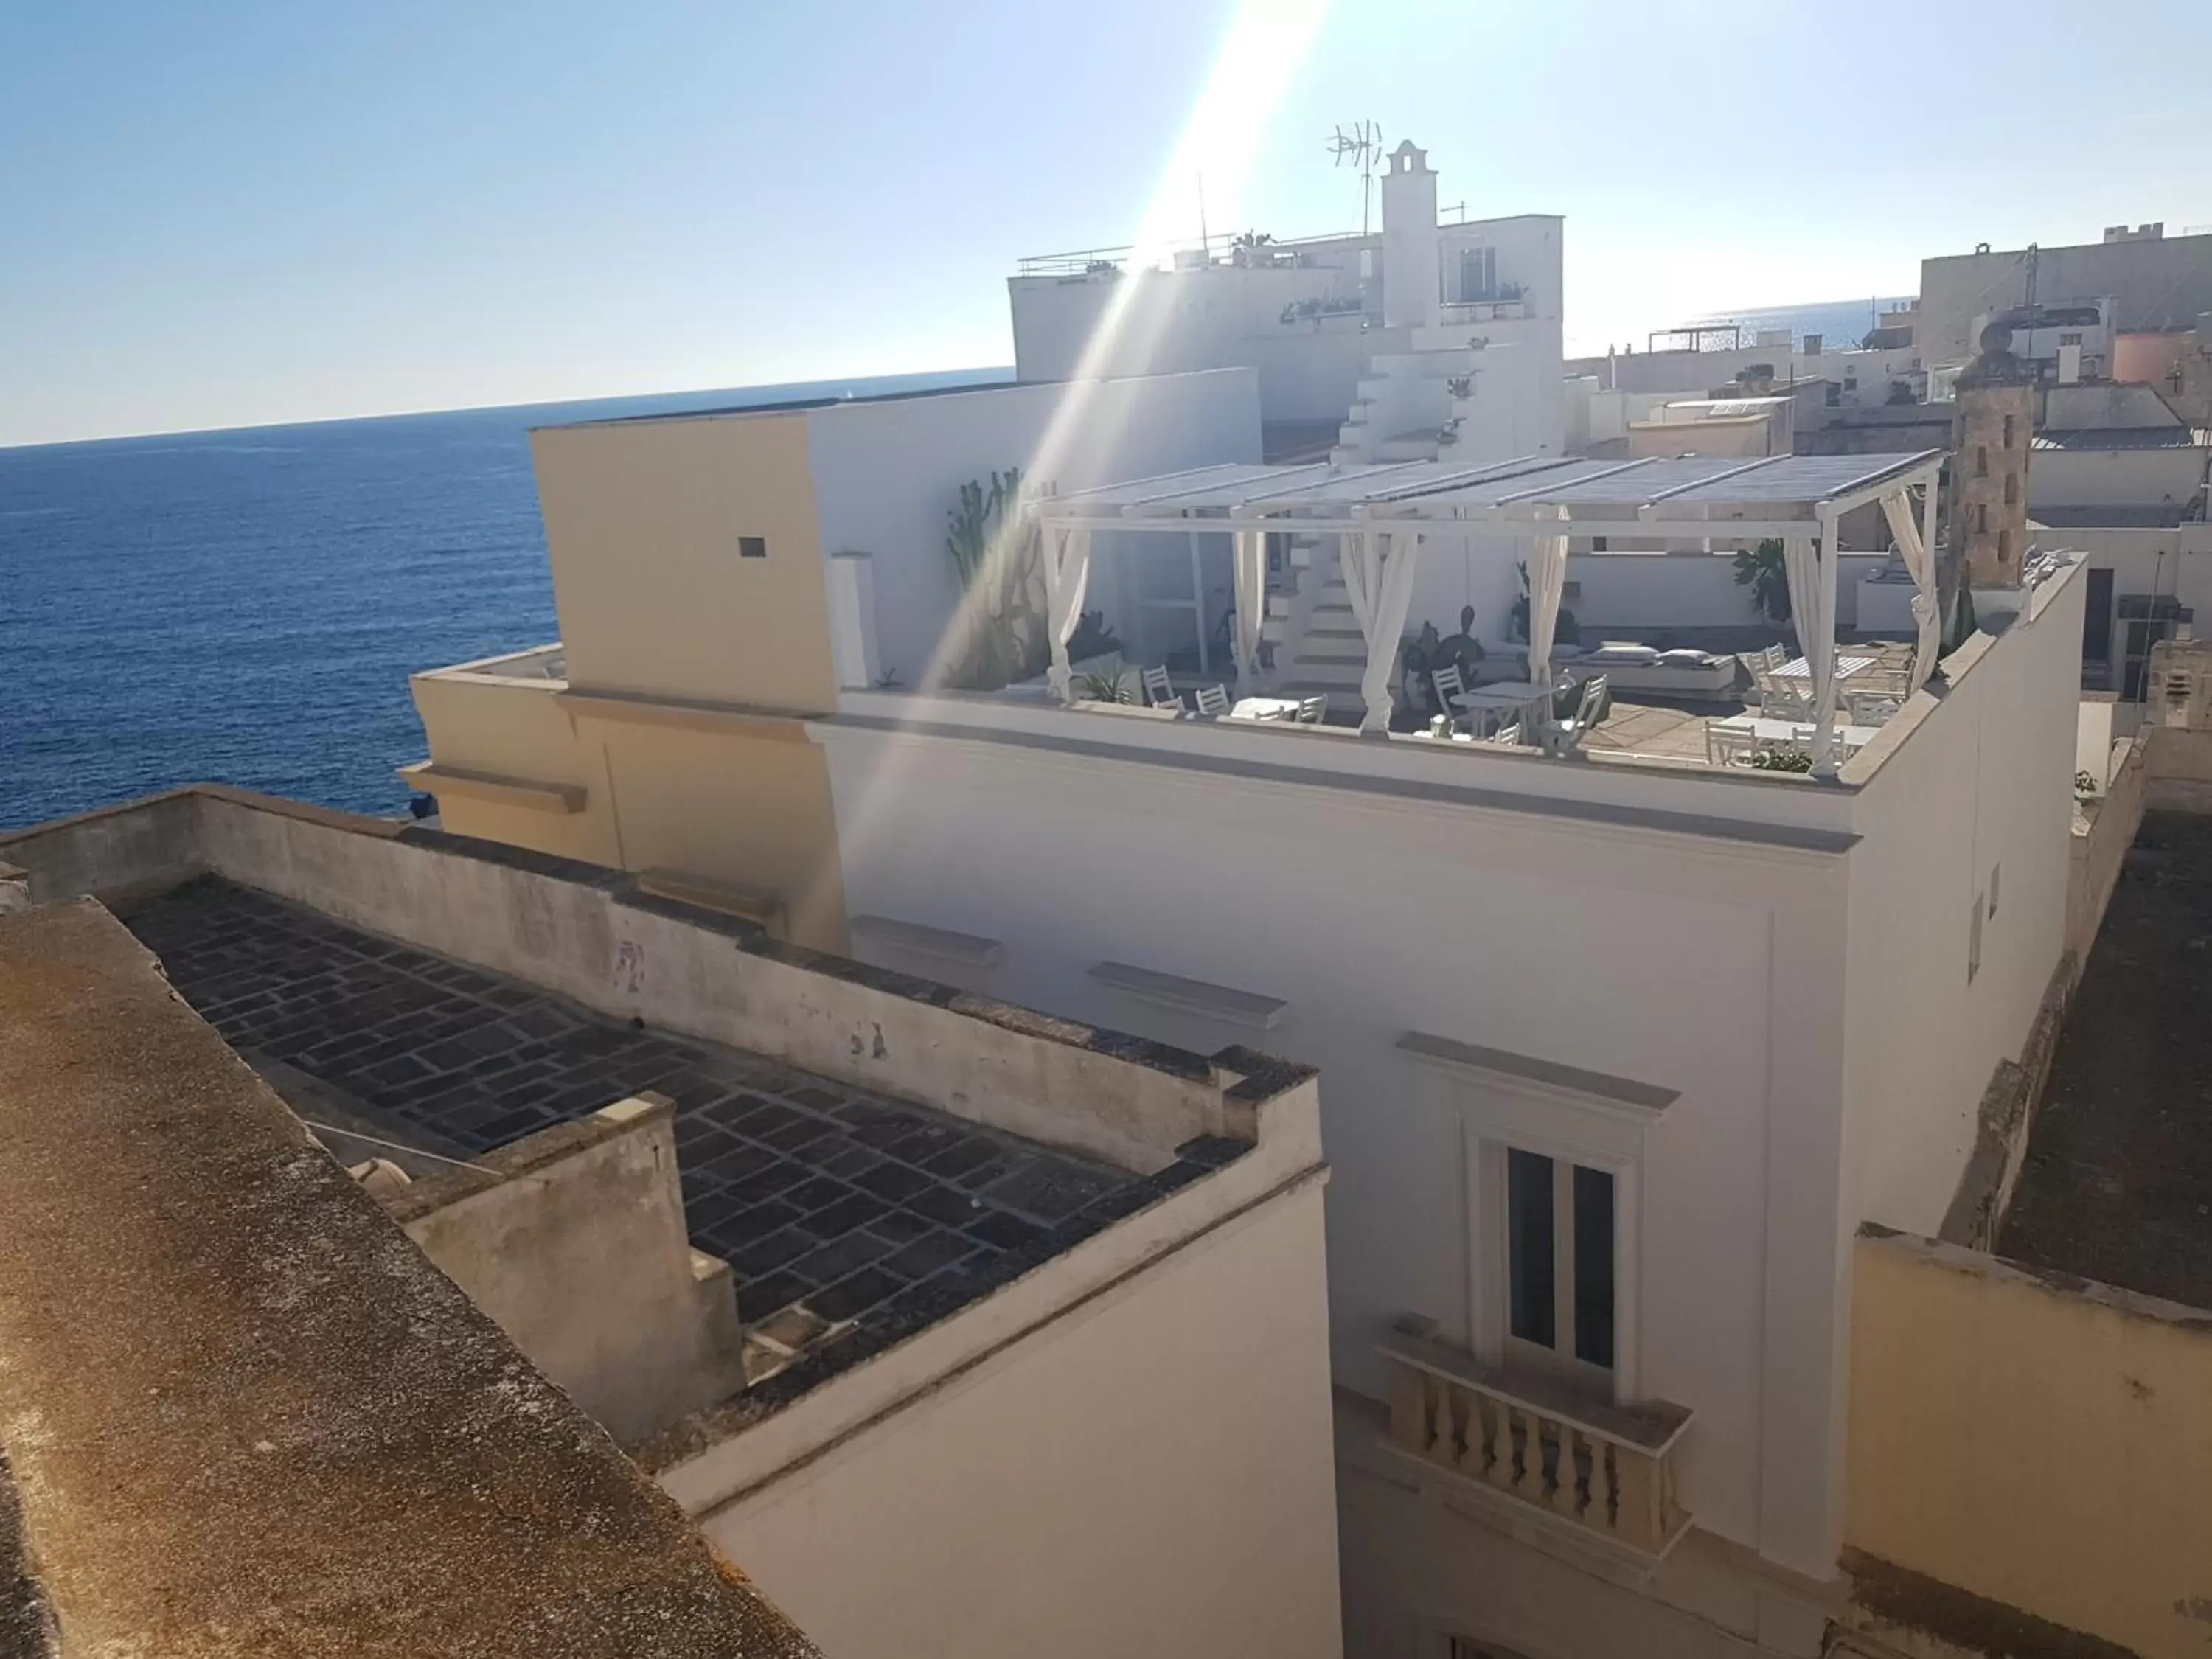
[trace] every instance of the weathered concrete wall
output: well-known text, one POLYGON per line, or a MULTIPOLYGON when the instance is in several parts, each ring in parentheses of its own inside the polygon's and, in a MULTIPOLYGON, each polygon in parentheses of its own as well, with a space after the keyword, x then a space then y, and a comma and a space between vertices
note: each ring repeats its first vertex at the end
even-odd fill
POLYGON ((28 873, 30 902, 37 905, 86 894, 113 901, 143 890, 157 890, 184 878, 197 867, 198 795, 180 790, 73 817, 0 836, 0 860, 28 873))
POLYGON ((2112 767, 2100 799, 2078 806, 2072 834, 2068 895, 2067 947, 2074 959, 2076 982, 2087 963, 2129 848, 2139 829, 2151 779, 2148 732, 2130 742, 2118 765, 2112 767))
POLYGON ((1322 1187, 1311 1182, 1243 1212, 978 1364, 703 1522, 706 1533, 841 1659, 1214 1658, 1333 1659, 1341 1651, 1322 1274, 1322 1187))
POLYGON ((2143 804, 2146 809, 2212 813, 2212 733, 2172 727, 2148 728, 2148 780, 2143 804))
POLYGON ((687 1237, 673 1136, 673 1105, 663 1098, 635 1097, 500 1149, 468 1168, 402 1189, 386 1199, 386 1208, 437 1266, 494 1318, 537 1366, 620 1440, 634 1444, 743 1387, 741 1333, 728 1265, 691 1249, 687 1237))
POLYGON ((1182 1143, 1206 1133, 1249 1137, 1256 1100, 1202 1056, 775 941, 751 924, 641 892, 634 878, 609 869, 210 786, 0 840, 0 858, 32 872, 35 900, 140 882, 172 883, 204 870, 316 908, 339 921, 558 991, 604 1012, 738 1047, 1037 1140, 1071 1147, 1146 1173, 1166 1165, 1182 1143))
POLYGON ((2212 1315, 2091 1283, 2038 1273, 1964 1249, 1870 1230, 1856 1243, 1848 1544, 1866 1554, 2156 1659, 2202 1656, 2212 1635, 2212 1315))

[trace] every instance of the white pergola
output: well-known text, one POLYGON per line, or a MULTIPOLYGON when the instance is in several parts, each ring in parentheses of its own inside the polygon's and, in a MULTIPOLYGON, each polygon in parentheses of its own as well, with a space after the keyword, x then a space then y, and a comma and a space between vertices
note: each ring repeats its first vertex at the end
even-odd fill
POLYGON ((1221 465, 1043 498, 1033 504, 1047 587, 1054 691, 1066 701, 1073 678, 1066 652, 1082 609, 1096 532, 1227 533, 1232 536, 1237 682, 1239 696, 1253 690, 1265 604, 1265 535, 1278 531, 1339 538, 1346 587, 1366 647, 1364 730, 1388 729, 1390 681, 1424 540, 1480 534, 1528 542, 1530 679, 1547 684, 1570 539, 1586 537, 1684 542, 1778 538, 1782 542, 1794 621, 1807 658, 1815 710, 1814 770, 1834 771, 1838 521, 1854 508, 1878 501, 1916 588, 1915 687, 1932 672, 1941 643, 1933 548, 1941 450, 1904 455, 1654 458, 1632 460, 1528 457, 1478 466, 1441 461, 1349 466, 1221 465))

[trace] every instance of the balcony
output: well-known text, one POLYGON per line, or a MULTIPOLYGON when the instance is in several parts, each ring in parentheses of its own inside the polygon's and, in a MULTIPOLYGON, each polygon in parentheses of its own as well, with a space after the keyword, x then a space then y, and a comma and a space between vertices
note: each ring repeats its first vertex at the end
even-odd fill
POLYGON ((1606 1555, 1646 1570, 1662 1560, 1691 1523, 1677 1496, 1673 1453, 1692 1414, 1686 1408, 1655 1400, 1620 1405, 1590 1399, 1561 1381, 1525 1370, 1492 1366, 1424 1333, 1425 1322, 1407 1321, 1379 1348, 1389 1378, 1389 1425, 1385 1445, 1448 1478, 1454 1492, 1477 1499, 1508 1524, 1534 1522, 1571 1540, 1594 1544, 1606 1555))

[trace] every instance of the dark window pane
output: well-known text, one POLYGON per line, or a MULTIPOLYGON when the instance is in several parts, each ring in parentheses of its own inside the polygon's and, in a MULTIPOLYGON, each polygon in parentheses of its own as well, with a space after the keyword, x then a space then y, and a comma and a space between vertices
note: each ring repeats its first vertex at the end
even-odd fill
POLYGON ((740 556, 749 558, 763 558, 768 556, 764 537, 742 536, 738 538, 740 556))
POLYGON ((1575 1355, 1579 1360, 1611 1369, 1614 1358, 1614 1177, 1607 1172, 1577 1166, 1573 1169, 1575 1355))
POLYGON ((1516 1150, 1508 1150, 1509 1273, 1511 1335, 1547 1347, 1555 1346, 1553 1251, 1553 1166, 1551 1158, 1516 1150))

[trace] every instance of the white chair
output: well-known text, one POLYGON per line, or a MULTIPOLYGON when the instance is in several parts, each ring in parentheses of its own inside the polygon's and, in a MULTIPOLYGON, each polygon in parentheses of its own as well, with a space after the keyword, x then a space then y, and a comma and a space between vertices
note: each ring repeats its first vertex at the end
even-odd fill
POLYGON ((1514 747, 1521 746, 1522 743, 1522 726, 1518 720, 1502 727, 1483 740, 1499 746, 1514 747))
POLYGON ((1762 712, 1772 718, 1792 719, 1808 717, 1812 710, 1808 693, 1809 681, 1802 684, 1770 670, 1757 679, 1762 712))
POLYGON ((1145 668, 1140 673, 1145 693, 1149 705, 1158 707, 1173 706, 1179 708, 1182 706, 1182 700, 1174 691, 1168 670, 1164 666, 1145 668))
POLYGON ((1202 717, 1218 717, 1227 714, 1231 705, 1226 689, 1219 685, 1198 688, 1195 692, 1197 712, 1202 717))
POLYGON ((1449 714, 1458 708, 1458 700, 1465 694, 1466 689, 1460 666, 1455 663, 1432 672, 1431 678, 1439 708, 1449 714))
POLYGON ((1898 713, 1902 704, 1902 698, 1888 690, 1854 690, 1846 693, 1844 702, 1850 724, 1862 726, 1880 726, 1898 713))
POLYGON ((1566 752, 1580 745, 1601 722, 1605 714, 1608 678, 1601 674, 1584 683, 1575 715, 1554 727, 1560 752, 1566 752))
POLYGON ((1709 720, 1705 727, 1707 759, 1710 765, 1722 767, 1739 763, 1756 748, 1756 736, 1751 730, 1709 720))
POLYGON ((1317 725, 1322 723, 1327 708, 1327 698, 1325 693, 1300 699, 1295 719, 1297 724, 1317 725))

